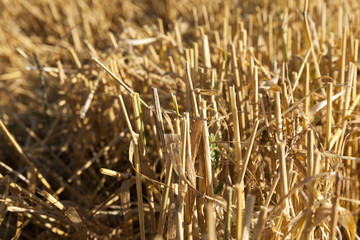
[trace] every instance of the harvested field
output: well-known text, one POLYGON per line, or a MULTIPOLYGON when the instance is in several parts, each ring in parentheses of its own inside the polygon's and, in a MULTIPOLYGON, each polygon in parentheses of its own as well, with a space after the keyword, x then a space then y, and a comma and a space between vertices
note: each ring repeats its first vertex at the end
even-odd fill
POLYGON ((359 169, 360 153, 360 93, 359 75, 360 1, 310 0, 289 1, 187 0, 124 0, 110 1, 88 0, 0 0, 0 239, 301 239, 359 239, 358 230, 360 195, 359 169))

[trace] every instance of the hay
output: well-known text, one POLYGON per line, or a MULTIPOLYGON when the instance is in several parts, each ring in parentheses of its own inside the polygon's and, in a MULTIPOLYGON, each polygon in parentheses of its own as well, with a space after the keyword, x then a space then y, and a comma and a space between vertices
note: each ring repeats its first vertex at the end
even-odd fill
POLYGON ((357 231, 360 197, 358 166, 360 153, 358 72, 360 5, 358 1, 216 1, 172 0, 154 1, 81 1, 57 0, 12 1, 4 0, 0 2, 0 147, 0 239, 228 239, 313 239, 358 238, 357 231))

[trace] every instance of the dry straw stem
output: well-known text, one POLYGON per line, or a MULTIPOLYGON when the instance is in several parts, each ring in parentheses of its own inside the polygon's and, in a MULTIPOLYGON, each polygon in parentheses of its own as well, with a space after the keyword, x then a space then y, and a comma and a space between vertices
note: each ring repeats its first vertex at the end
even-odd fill
MULTIPOLYGON (((192 159, 192 147, 194 147, 191 143, 190 126, 190 122, 189 113, 186 112, 184 115, 185 115, 186 123, 186 128, 185 126, 186 132, 186 152, 187 158, 184 160, 186 161, 184 167, 188 173, 190 177, 189 178, 192 182, 193 186, 197 185, 196 184, 195 179, 196 178, 192 159), (190 173, 190 169, 192 169, 192 173, 190 173)), ((185 209, 184 213, 185 221, 185 227, 186 235, 187 239, 192 240, 193 238, 193 224, 192 220, 193 214, 193 209, 195 200, 195 196, 194 195, 193 190, 189 189, 190 190, 186 192, 185 199, 185 209)), ((194 135, 196 133, 193 133, 193 137, 194 135)))
POLYGON ((103 75, 104 74, 100 73, 94 84, 92 89, 91 90, 81 112, 80 117, 80 118, 84 119, 89 108, 93 99, 95 92, 99 84, 103 77, 103 75))
POLYGON ((248 240, 250 237, 250 226, 252 218, 253 213, 253 209, 255 204, 256 197, 253 195, 249 194, 246 199, 245 211, 244 214, 242 224, 242 230, 241 239, 244 240, 248 240))
POLYGON ((273 46, 273 15, 271 12, 268 16, 268 49, 269 61, 272 66, 273 62, 273 51, 274 53, 273 46))
POLYGON ((253 148, 253 146, 255 141, 256 133, 259 125, 259 121, 257 118, 255 121, 254 127, 251 134, 249 141, 249 144, 247 150, 245 154, 244 161, 242 166, 241 171, 239 175, 238 180, 237 182, 239 183, 243 182, 247 168, 251 155, 253 148))
POLYGON ((42 183, 45 187, 46 189, 52 192, 51 187, 47 180, 46 179, 38 170, 34 163, 27 157, 18 143, 13 136, 9 131, 1 119, 0 120, 0 127, 2 131, 7 139, 12 145, 15 149, 23 161, 27 164, 31 166, 34 166, 34 170, 36 173, 38 178, 42 183))
POLYGON ((340 187, 341 181, 339 173, 336 174, 335 186, 335 190, 334 195, 332 201, 332 210, 331 214, 330 231, 330 240, 334 240, 336 238, 337 228, 339 213, 339 208, 340 198, 339 200, 340 192, 340 187))
POLYGON ((313 131, 310 127, 307 132, 307 168, 307 175, 308 177, 312 176, 314 167, 314 140, 313 131))
MULTIPOLYGON (((137 198, 139 210, 139 217, 140 231, 140 235, 142 240, 145 240, 145 229, 143 200, 142 187, 140 172, 140 160, 141 162, 140 156, 142 156, 142 151, 138 144, 138 142, 132 141, 135 145, 134 156, 135 164, 136 176, 136 180, 137 198)), ((140 110, 138 107, 138 99, 139 99, 135 93, 134 95, 132 95, 133 108, 135 115, 135 117, 140 117, 140 110)), ((135 125, 139 128, 139 122, 135 125)), ((126 110, 124 107, 123 111, 126 112, 126 110)), ((140 119, 135 120, 140 122, 140 119)), ((142 139, 140 136, 140 141, 142 141, 142 139)), ((129 130, 132 131, 132 129, 129 130)), ((139 133, 141 129, 137 129, 140 130, 139 133)), ((123 107, 123 102, 122 105, 123 107)))
MULTIPOLYGON (((306 71, 305 86, 305 96, 309 94, 310 90, 310 66, 308 62, 306 64, 306 71)), ((305 106, 304 113, 307 118, 311 121, 309 114, 310 110, 310 97, 309 97, 305 99, 305 106)), ((303 124, 304 128, 306 128, 307 124, 306 120, 305 118, 303 124)))
MULTIPOLYGON (((0 162, 0 166, 2 167, 13 174, 24 182, 28 184, 30 184, 31 181, 30 180, 29 181, 30 177, 27 178, 22 174, 16 171, 12 168, 6 164, 2 162, 0 162)), ((33 168, 31 166, 32 170, 31 168, 31 173, 35 173, 34 172, 33 168)), ((36 181, 36 179, 32 179, 35 181, 36 181)), ((34 177, 34 175, 31 176, 34 177)), ((33 191, 32 193, 34 193, 33 191)))
MULTIPOLYGON (((278 119, 280 121, 281 118, 287 115, 293 111, 300 106, 302 102, 308 97, 309 97, 314 94, 319 90, 322 88, 318 88, 314 90, 313 90, 307 95, 300 99, 292 105, 286 111, 282 112, 280 111, 280 115, 281 117, 279 118, 276 117, 277 115, 275 114, 275 118, 270 121, 269 120, 269 125, 275 124, 278 119)), ((311 110, 310 108, 310 113, 314 114, 315 113, 324 107, 327 100, 325 100, 315 105, 311 110)), ((268 127, 265 125, 259 129, 256 135, 258 136, 261 133, 268 127)), ((339 97, 343 94, 344 94, 344 91, 343 91, 333 96, 332 101, 333 101, 339 97)), ((281 104, 279 104, 279 108, 277 108, 277 104, 275 107, 275 111, 277 112, 278 111, 277 109, 280 109, 281 110, 281 104)), ((275 96, 276 98, 276 94, 275 92, 275 96)))
POLYGON ((259 114, 259 96, 258 73, 258 67, 255 67, 254 70, 253 85, 253 118, 256 119, 258 118, 259 114))
POLYGON ((285 216, 288 216, 289 214, 289 206, 290 208, 289 199, 287 198, 286 198, 286 197, 288 193, 288 183, 286 162, 285 157, 286 159, 285 152, 285 144, 283 141, 279 141, 277 146, 278 148, 279 153, 280 171, 280 178, 281 194, 283 198, 285 198, 284 208, 284 212, 285 216))
MULTIPOLYGON (((160 215, 158 220, 157 233, 157 238, 162 238, 163 234, 166 215, 166 211, 168 206, 168 200, 170 188, 166 187, 163 192, 161 199, 160 210, 160 215)), ((155 106, 155 114, 160 137, 162 145, 163 152, 167 153, 166 152, 166 147, 168 147, 165 143, 165 139, 163 122, 162 118, 161 109, 157 92, 157 89, 153 89, 153 95, 155 106)), ((171 160, 167 156, 165 159, 165 184, 169 186, 171 182, 173 165, 171 160)))
POLYGON ((157 153, 160 159, 162 165, 164 165, 164 159, 163 155, 162 146, 160 140, 159 131, 158 133, 157 124, 155 122, 155 118, 153 110, 152 112, 151 110, 149 114, 150 116, 150 120, 151 128, 154 134, 157 153))
MULTIPOLYGON (((132 137, 133 144, 135 145, 134 156, 135 161, 136 179, 136 183, 137 199, 139 208, 138 215, 139 215, 140 233, 141 239, 145 239, 145 230, 143 206, 142 186, 141 182, 140 169, 140 162, 138 142, 138 138, 135 134, 132 128, 128 115, 123 99, 121 95, 119 95, 120 104, 122 109, 129 129, 132 137)), ((136 108, 133 110, 138 112, 137 106, 139 105, 136 104, 132 105, 136 108)), ((132 101, 137 101, 136 95, 133 95, 132 99, 134 100, 132 101)))
POLYGON ((43 190, 43 191, 40 192, 41 195, 46 198, 49 202, 55 206, 60 210, 62 211, 66 209, 65 208, 63 204, 61 203, 53 196, 49 193, 43 190))
MULTIPOLYGON (((344 27, 343 31, 342 40, 341 57, 341 66, 339 79, 340 84, 344 84, 345 82, 345 75, 346 59, 346 55, 347 37, 347 33, 348 31, 346 27, 344 27)), ((344 97, 342 97, 341 100, 340 104, 341 106, 344 102, 344 97)))
POLYGON ((241 141, 239 125, 238 111, 236 101, 235 88, 232 86, 230 86, 229 88, 231 107, 234 132, 235 155, 236 163, 236 167, 237 171, 240 171, 240 167, 242 162, 241 150, 241 146, 240 139, 241 141))
MULTIPOLYGON (((204 150, 204 161, 205 175, 206 189, 207 195, 211 196, 212 198, 214 194, 213 190, 213 180, 212 167, 210 153, 209 138, 209 134, 207 122, 208 121, 204 120, 203 123, 202 138, 204 150)), ((211 214, 207 216, 207 225, 208 229, 212 228, 216 229, 216 220, 215 222, 216 216, 215 218, 216 213, 214 210, 214 202, 210 200, 205 204, 207 207, 208 213, 210 213, 211 214)), ((202 119, 206 119, 207 115, 206 114, 206 101, 202 100, 200 103, 201 105, 202 115, 201 113, 202 119)), ((216 235, 213 236, 209 235, 210 240, 211 239, 216 239, 216 235)))
MULTIPOLYGON (((17 184, 8 179, 6 179, 5 178, 6 182, 11 189, 23 195, 28 199, 35 203, 36 203, 46 209, 51 209, 51 205, 45 202, 40 199, 35 195, 31 193, 27 190, 23 188, 17 184)), ((4 176, 1 173, 0 176, 0 180, 4 180, 4 176)))
MULTIPOLYGON (((320 78, 321 76, 321 74, 318 62, 314 48, 314 46, 312 38, 310 31, 309 23, 308 19, 309 17, 307 13, 309 5, 309 0, 305 0, 305 5, 303 13, 304 22, 306 30, 307 41, 310 42, 310 48, 311 52, 315 67, 316 73, 316 78, 320 78)), ((322 90, 321 90, 323 94, 325 94, 325 90, 322 88, 322 90)), ((323 82, 320 82, 320 86, 322 87, 322 83, 323 82)), ((316 32, 315 33, 316 35, 316 32)))
MULTIPOLYGON (((114 79, 131 94, 135 94, 133 90, 128 87, 126 83, 125 83, 113 73, 105 66, 99 61, 96 58, 92 57, 93 62, 94 61, 114 79)), ((145 107, 149 108, 149 107, 141 98, 140 100, 145 107)))
POLYGON ((267 217, 268 209, 266 207, 262 206, 261 205, 257 224, 254 230, 254 232, 253 239, 258 240, 262 239, 263 230, 265 226, 267 217))
MULTIPOLYGON (((204 156, 205 163, 206 181, 207 193, 211 198, 213 195, 213 180, 212 169, 210 153, 209 134, 207 120, 203 121, 203 138, 202 138, 204 145, 204 152, 205 158, 204 156)), ((201 102, 202 113, 202 117, 206 120, 206 103, 203 99, 201 102)))
MULTIPOLYGON (((185 181, 181 180, 179 182, 179 189, 175 189, 178 191, 176 199, 176 203, 177 207, 176 206, 177 214, 177 239, 184 239, 184 230, 183 226, 184 212, 184 197, 186 189, 185 181)), ((181 149, 180 170, 182 176, 185 176, 186 156, 187 136, 188 127, 187 123, 187 119, 183 118, 182 120, 181 118, 181 149)))
POLYGON ((249 141, 249 145, 246 152, 241 171, 238 177, 237 184, 238 199, 237 210, 238 217, 237 220, 237 236, 239 239, 243 237, 243 227, 244 221, 241 216, 246 216, 242 214, 242 210, 244 206, 244 180, 245 174, 247 170, 247 166, 249 162, 255 139, 257 130, 259 125, 259 120, 257 119, 256 118, 253 130, 249 141))
POLYGON ((160 140, 161 146, 163 148, 165 147, 164 132, 164 125, 161 109, 157 88, 152 88, 152 92, 154 104, 155 112, 155 118, 157 130, 157 134, 160 140))
MULTIPOLYGON (((208 232, 207 230, 208 239, 211 240, 216 240, 217 238, 216 234, 216 230, 215 226, 216 224, 215 219, 216 221, 214 214, 214 209, 212 205, 212 204, 209 203, 205 205, 205 209, 207 212, 208 219, 207 222, 207 226, 208 232)), ((204 234, 205 236, 207 235, 205 234, 204 234)))
POLYGON ((298 72, 297 71, 297 76, 294 83, 292 88, 292 92, 294 92, 297 86, 302 73, 305 66, 307 62, 307 61, 312 49, 312 47, 311 47, 306 54, 302 63, 298 72))
POLYGON ((231 211, 232 197, 232 193, 233 191, 231 187, 228 187, 227 190, 228 194, 227 207, 226 219, 225 226, 225 235, 224 239, 227 240, 229 239, 229 236, 231 236, 231 211))
MULTIPOLYGON (((315 198, 314 194, 316 193, 316 184, 315 182, 314 187, 309 187, 308 200, 308 206, 306 212, 305 222, 303 232, 304 239, 314 239, 313 230, 314 229, 310 227, 312 219, 312 216, 314 212, 314 208, 315 198)), ((313 138, 312 134, 312 130, 308 130, 308 136, 309 138, 313 138)), ((316 170, 310 174, 308 172, 308 176, 316 175, 317 173, 318 172, 315 173, 316 170)), ((308 144, 312 143, 313 140, 309 141, 310 139, 308 140, 308 144)), ((317 159, 319 159, 319 154, 316 155, 317 159)), ((307 158, 310 159, 309 152, 307 158)), ((313 156, 310 157, 313 159, 313 156)), ((316 166, 317 168, 317 163, 316 166)))
POLYGON ((280 96, 280 92, 277 91, 275 94, 275 110, 276 128, 276 140, 279 141, 283 141, 283 126, 282 122, 281 107, 280 96))
POLYGON ((132 101, 133 109, 135 120, 135 126, 136 132, 139 136, 139 142, 140 157, 140 161, 144 161, 146 157, 146 139, 144 135, 144 131, 143 116, 139 99, 139 95, 138 93, 134 93, 136 94, 132 95, 132 101))
POLYGON ((102 168, 100 169, 100 173, 101 173, 108 176, 119 178, 127 179, 131 177, 131 175, 125 173, 121 173, 110 169, 102 168))
POLYGON ((237 211, 236 228, 237 230, 236 235, 237 239, 241 239, 242 233, 243 214, 243 209, 245 208, 244 189, 243 182, 240 182, 242 183, 236 185, 237 201, 237 211))
POLYGON ((329 82, 327 86, 327 109, 326 122, 326 126, 325 130, 326 130, 325 140, 325 144, 324 148, 327 149, 329 148, 330 144, 331 137, 332 131, 331 133, 332 125, 332 117, 333 119, 332 112, 332 105, 333 87, 333 83, 329 82))
POLYGON ((342 143, 345 133, 345 129, 348 121, 347 116, 352 113, 353 109, 349 108, 350 106, 351 95, 352 89, 352 83, 354 80, 355 64, 351 62, 350 63, 349 67, 348 80, 346 86, 344 99, 345 97, 344 103, 343 114, 342 112, 343 118, 342 116, 343 122, 342 121, 343 127, 343 132, 342 137, 340 140, 342 143))
POLYGON ((184 230, 182 225, 183 221, 182 210, 182 200, 180 196, 178 184, 173 184, 175 185, 174 189, 175 199, 176 221, 176 238, 180 240, 183 240, 184 238, 184 230))
MULTIPOLYGON (((240 74, 238 64, 236 51, 235 46, 235 44, 232 44, 231 47, 232 63, 233 71, 235 75, 235 80, 236 88, 239 89, 240 89, 241 83, 240 78, 240 74)), ((231 92, 230 93, 231 95, 231 92)))
POLYGON ((190 71, 189 64, 190 63, 186 62, 186 69, 187 83, 189 86, 189 91, 191 92, 187 92, 191 97, 192 110, 194 117, 196 117, 200 116, 197 102, 196 97, 194 90, 193 84, 193 80, 192 80, 190 71))
POLYGON ((208 37, 206 34, 203 38, 203 54, 205 55, 203 55, 205 62, 205 67, 208 69, 212 68, 211 67, 210 50, 209 46, 208 37))
POLYGON ((75 51, 74 48, 70 47, 68 47, 68 49, 78 69, 81 69, 82 67, 82 65, 80 61, 78 56, 75 51))

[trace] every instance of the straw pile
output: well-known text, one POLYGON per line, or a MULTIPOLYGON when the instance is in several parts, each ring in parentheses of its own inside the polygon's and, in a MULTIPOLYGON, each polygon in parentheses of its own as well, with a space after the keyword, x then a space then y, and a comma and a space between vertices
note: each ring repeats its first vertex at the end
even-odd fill
POLYGON ((356 239, 360 197, 358 163, 360 154, 358 61, 359 45, 360 1, 341 1, 205 1, 185 0, 139 1, 1 0, 0 5, 0 147, 0 239, 299 239, 356 239))

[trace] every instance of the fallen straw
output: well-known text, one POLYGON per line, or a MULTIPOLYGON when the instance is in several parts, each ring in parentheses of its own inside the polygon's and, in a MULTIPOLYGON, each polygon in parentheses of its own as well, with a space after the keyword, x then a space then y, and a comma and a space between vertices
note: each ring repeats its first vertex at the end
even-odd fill
MULTIPOLYGON (((127 86, 126 83, 125 83, 113 73, 105 66, 99 61, 94 57, 90 58, 94 61, 114 79, 129 92, 129 93, 134 94, 134 91, 127 86)), ((145 107, 149 108, 149 106, 140 98, 141 103, 144 104, 145 107)))

